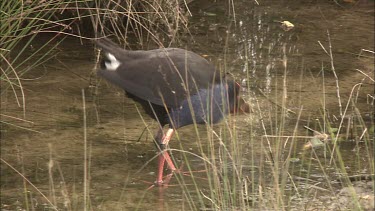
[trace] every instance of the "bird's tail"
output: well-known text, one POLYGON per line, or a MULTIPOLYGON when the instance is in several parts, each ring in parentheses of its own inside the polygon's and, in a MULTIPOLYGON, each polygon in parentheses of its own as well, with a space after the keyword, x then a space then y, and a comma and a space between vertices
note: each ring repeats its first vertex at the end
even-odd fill
POLYGON ((116 54, 116 52, 121 51, 125 51, 119 45, 113 42, 108 38, 103 38, 95 40, 95 42, 99 48, 103 49, 104 51, 109 53, 116 54))
POLYGON ((104 52, 104 56, 101 63, 101 67, 102 71, 115 71, 121 64, 120 60, 121 56, 121 55, 125 55, 124 52, 125 50, 123 49, 118 45, 107 38, 103 38, 101 39, 95 40, 95 42, 99 48, 101 48, 104 52))

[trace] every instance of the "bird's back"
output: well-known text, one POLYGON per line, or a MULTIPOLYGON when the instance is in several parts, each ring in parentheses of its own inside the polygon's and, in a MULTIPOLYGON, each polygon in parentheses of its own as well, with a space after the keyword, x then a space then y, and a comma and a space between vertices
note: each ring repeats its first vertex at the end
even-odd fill
POLYGON ((171 108, 179 107, 184 100, 203 89, 209 89, 214 84, 221 83, 220 74, 206 59, 190 51, 177 48, 165 48, 146 51, 132 51, 124 50, 108 39, 97 40, 97 45, 104 50, 104 57, 102 67, 99 71, 99 74, 111 82, 119 86, 132 95, 154 104, 171 108))

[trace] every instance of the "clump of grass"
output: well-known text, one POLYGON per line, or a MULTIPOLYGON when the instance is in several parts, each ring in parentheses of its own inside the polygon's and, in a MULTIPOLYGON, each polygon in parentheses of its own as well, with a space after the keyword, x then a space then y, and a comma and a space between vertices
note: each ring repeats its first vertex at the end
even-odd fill
POLYGON ((90 14, 92 26, 97 37, 105 35, 110 35, 129 46, 128 40, 133 39, 131 43, 137 42, 139 46, 143 46, 145 48, 155 48, 154 46, 164 47, 172 45, 176 43, 181 32, 187 31, 187 21, 186 17, 189 13, 187 6, 177 1, 150 1, 134 1, 126 0, 118 3, 111 1, 102 1, 95 4, 96 10, 90 10, 90 14))
MULTIPOLYGON (((0 49, 1 87, 1 96, 2 100, 8 97, 7 92, 11 89, 17 106, 22 108, 24 117, 12 116, 15 114, 1 114, 1 123, 35 132, 40 132, 13 124, 12 121, 21 121, 29 123, 27 119, 27 108, 23 86, 23 82, 27 73, 56 55, 55 49, 59 46, 66 36, 72 36, 84 39, 92 35, 103 36, 114 35, 123 42, 127 43, 128 36, 137 41, 131 42, 140 44, 146 48, 150 43, 154 43, 158 46, 169 46, 176 42, 180 30, 186 30, 187 22, 185 18, 186 13, 181 10, 184 6, 175 1, 155 2, 126 0, 118 2, 112 1, 82 1, 64 0, 42 1, 1 1, 0 6, 2 10, 0 14, 0 41, 1 45, 0 49), (37 40, 44 37, 42 45, 37 40), (88 28, 87 23, 92 23, 88 28)), ((79 190, 74 187, 81 186, 77 183, 65 184, 64 173, 59 169, 60 177, 54 176, 58 162, 53 159, 53 146, 50 146, 51 153, 48 165, 48 172, 49 190, 44 190, 36 185, 21 171, 2 158, 2 166, 8 166, 16 172, 24 179, 25 197, 21 200, 21 209, 32 210, 43 207, 54 210, 62 208, 70 210, 92 209, 90 197, 90 152, 89 143, 86 143, 84 166, 84 188, 79 190), (35 204, 35 198, 47 201, 47 205, 35 204), (56 185, 56 180, 63 181, 62 189, 56 185), (35 188, 38 193, 31 195, 35 188), (73 191, 68 191, 71 186, 73 191), (83 190, 83 197, 80 190, 83 190)), ((85 123, 83 127, 87 130, 85 123)), ((12 104, 10 100, 8 106, 12 104)))
POLYGON ((33 49, 31 44, 33 40, 37 36, 39 31, 44 29, 56 27, 56 26, 66 28, 69 26, 58 21, 53 21, 52 18, 55 12, 63 7, 65 3, 64 1, 50 1, 41 3, 37 1, 28 2, 20 1, 2 1, 0 4, 2 11, 0 14, 1 23, 0 30, 0 41, 2 45, 0 49, 0 61, 1 75, 0 79, 2 87, 1 95, 2 97, 10 86, 14 95, 17 106, 23 108, 23 119, 26 115, 26 110, 25 97, 22 85, 23 75, 27 72, 50 58, 50 53, 56 45, 45 52, 42 50, 53 40, 52 38, 39 47, 39 46, 33 49))
MULTIPOLYGON (((270 105, 256 106, 256 114, 250 114, 250 118, 260 118, 260 126, 254 126, 252 122, 247 122, 251 134, 257 134, 260 129, 264 135, 258 136, 254 135, 246 136, 237 130, 238 126, 235 118, 229 117, 219 128, 207 126, 207 136, 203 137, 196 125, 196 131, 198 151, 197 155, 204 164, 206 172, 204 182, 192 172, 190 179, 178 176, 178 180, 184 191, 184 195, 191 209, 212 210, 247 210, 251 209, 282 210, 297 209, 302 206, 306 209, 329 207, 336 209, 366 209, 366 198, 370 199, 371 191, 364 195, 355 189, 355 180, 373 180, 375 171, 373 149, 374 121, 365 121, 363 116, 367 115, 366 111, 361 111, 357 105, 357 100, 364 80, 374 82, 367 72, 361 81, 353 86, 349 96, 342 97, 339 77, 335 72, 331 44, 328 43, 330 50, 324 49, 331 61, 331 66, 329 70, 322 69, 322 78, 314 78, 313 81, 322 81, 323 85, 315 84, 322 89, 322 99, 316 99, 322 102, 321 116, 313 120, 307 118, 302 105, 291 111, 288 107, 288 90, 287 59, 284 46, 284 54, 282 62, 284 70, 281 93, 277 93, 276 100, 269 101, 270 105), (326 83, 329 79, 323 73, 329 71, 333 74, 336 86, 337 112, 328 110, 326 103, 326 83), (246 166, 244 145, 260 158, 252 155, 250 169, 246 166), (339 146, 350 142, 351 138, 355 140, 353 147, 353 154, 339 146), (297 116, 293 122, 294 128, 289 133, 290 115, 297 116), (271 110, 265 111, 261 107, 271 108, 279 102, 273 114, 271 110), (348 196, 342 193, 346 186, 351 188, 348 196), (329 200, 324 201, 324 196, 330 196, 329 200), (343 198, 347 199, 347 203, 342 203, 343 198), (195 190, 195 194, 191 194, 191 189, 195 190), (337 121, 333 115, 339 116, 337 121)), ((189 156, 185 156, 185 162, 189 170, 193 168, 189 164, 189 156)), ((305 77, 302 69, 300 80, 301 85, 305 77)), ((186 155, 192 154, 186 150, 186 155)), ((371 188, 373 194, 374 189, 373 184, 371 188)), ((373 103, 369 102, 372 108, 373 103)))

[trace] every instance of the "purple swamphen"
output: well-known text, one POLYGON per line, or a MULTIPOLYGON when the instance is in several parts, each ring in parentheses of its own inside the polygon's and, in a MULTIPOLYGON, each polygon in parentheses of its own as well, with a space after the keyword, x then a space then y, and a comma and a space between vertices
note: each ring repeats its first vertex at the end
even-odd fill
POLYGON ((190 51, 177 48, 164 48, 146 51, 142 50, 130 51, 132 50, 125 50, 107 38, 96 40, 97 46, 102 49, 104 56, 101 63, 101 67, 98 74, 110 82, 122 88, 130 98, 140 103, 148 115, 160 123, 160 127, 155 138, 156 142, 160 147, 161 152, 158 159, 158 171, 156 184, 160 185, 163 184, 163 170, 165 162, 167 162, 168 167, 172 172, 177 171, 167 151, 165 150, 168 143, 175 130, 181 127, 192 124, 212 124, 216 123, 229 113, 244 112, 249 112, 249 105, 239 96, 240 85, 226 76, 222 76, 218 70, 204 58, 190 51), (164 134, 163 127, 168 124, 170 126, 164 134))

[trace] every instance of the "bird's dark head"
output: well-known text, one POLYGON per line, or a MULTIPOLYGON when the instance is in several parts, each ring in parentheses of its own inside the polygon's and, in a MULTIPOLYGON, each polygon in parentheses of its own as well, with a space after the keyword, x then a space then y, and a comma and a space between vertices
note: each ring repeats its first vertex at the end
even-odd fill
POLYGON ((231 81, 227 81, 227 85, 229 97, 230 109, 230 113, 237 114, 251 113, 250 112, 250 104, 245 101, 241 96, 240 94, 241 86, 240 84, 234 81, 230 80, 231 81))

